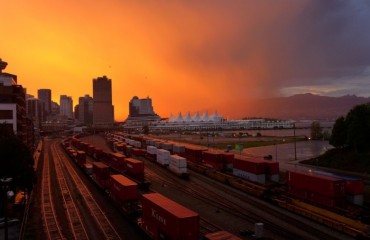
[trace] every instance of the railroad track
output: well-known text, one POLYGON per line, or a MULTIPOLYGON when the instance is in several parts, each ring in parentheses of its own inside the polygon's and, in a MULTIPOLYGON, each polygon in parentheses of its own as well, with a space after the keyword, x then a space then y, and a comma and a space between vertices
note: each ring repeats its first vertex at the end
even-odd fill
POLYGON ((121 238, 112 225, 98 204, 93 197, 91 193, 78 175, 73 167, 70 162, 70 158, 66 156, 61 148, 54 145, 53 147, 57 157, 61 163, 66 169, 67 171, 84 200, 88 208, 91 215, 94 219, 99 228, 104 236, 105 239, 121 239, 121 238))
MULTIPOLYGON (((243 203, 247 203, 254 206, 259 209, 265 209, 269 214, 290 224, 297 227, 298 229, 302 229, 302 223, 298 222, 290 217, 281 215, 283 214, 277 212, 271 208, 266 209, 266 205, 246 198, 241 198, 240 194, 238 194, 230 190, 223 186, 217 186, 225 192, 225 194, 221 195, 209 190, 193 181, 189 181, 185 182, 175 177, 170 175, 163 169, 157 168, 159 169, 155 171, 148 170, 146 175, 156 181, 159 181, 166 185, 171 186, 176 189, 195 198, 205 202, 216 208, 233 215, 253 224, 257 222, 263 222, 268 230, 286 239, 303 239, 301 234, 290 231, 268 219, 254 213, 247 209, 241 205, 229 200, 224 195, 226 194, 234 197, 240 199, 243 203), (160 176, 162 175, 167 177, 160 176)), ((313 227, 305 225, 304 231, 310 235, 313 236, 312 239, 336 239, 329 235, 320 231, 313 227)))
MULTIPOLYGON (((68 185, 63 172, 60 159, 59 158, 54 160, 55 167, 56 171, 56 176, 60 187, 64 205, 68 218, 70 229, 73 235, 73 239, 89 239, 88 235, 84 226, 82 223, 82 219, 77 208, 73 198, 68 187, 68 185)), ((55 148, 55 144, 54 142, 51 151, 53 156, 56 156, 55 148)))
POLYGON ((59 226, 60 226, 57 219, 51 192, 50 164, 49 155, 47 151, 45 151, 45 155, 43 163, 42 181, 41 200, 42 216, 44 228, 48 239, 52 240, 57 239, 57 240, 62 239, 67 239, 63 235, 61 230, 59 226))

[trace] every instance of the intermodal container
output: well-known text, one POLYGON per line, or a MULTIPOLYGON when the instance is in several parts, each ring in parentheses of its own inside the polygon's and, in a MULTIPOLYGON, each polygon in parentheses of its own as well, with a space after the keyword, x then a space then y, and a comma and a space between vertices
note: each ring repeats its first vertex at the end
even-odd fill
POLYGON ((169 165, 169 157, 171 153, 167 150, 163 149, 158 149, 157 152, 156 160, 159 164, 164 165, 169 165))
POLYGON ((181 168, 187 167, 187 163, 186 159, 177 155, 170 155, 169 159, 170 163, 170 165, 171 165, 181 168))
POLYGON ((121 201, 134 200, 138 199, 138 188, 137 183, 136 183, 122 175, 118 174, 119 175, 111 175, 110 193, 112 198, 118 202, 121 201))
POLYGON ((147 153, 149 154, 156 155, 157 151, 157 148, 154 146, 147 146, 147 153))
POLYGON ((237 157, 234 158, 233 168, 236 169, 251 173, 256 174, 265 174, 266 170, 265 169, 265 164, 262 160, 258 159, 248 158, 249 159, 244 159, 237 157))
POLYGON ((288 171, 288 178, 287 176, 288 185, 297 188, 310 192, 314 193, 318 193, 325 196, 336 197, 340 197, 345 196, 345 181, 341 179, 327 176, 313 174, 313 173, 293 171, 288 171))
POLYGON ((126 158, 125 161, 125 170, 130 174, 135 175, 139 175, 144 174, 144 162, 131 158, 126 158))
POLYGON ((93 167, 93 174, 99 178, 105 179, 109 179, 110 175, 110 173, 109 166, 101 162, 94 162, 92 163, 93 167))
POLYGON ((83 151, 77 151, 76 158, 77 164, 82 167, 86 162, 86 153, 83 151))
POLYGON ((142 208, 143 212, 142 219, 142 227, 147 232, 151 239, 157 240, 158 239, 166 239, 189 240, 199 240, 199 215, 196 213, 171 200, 158 193, 142 194, 142 208))
POLYGON ((221 153, 212 152, 208 151, 204 151, 203 154, 202 159, 203 157, 203 161, 214 162, 220 163, 221 161, 221 164, 223 159, 221 153))
POLYGON ((360 195, 364 194, 364 182, 362 180, 358 179, 354 180, 346 180, 346 185, 345 190, 347 195, 360 195))

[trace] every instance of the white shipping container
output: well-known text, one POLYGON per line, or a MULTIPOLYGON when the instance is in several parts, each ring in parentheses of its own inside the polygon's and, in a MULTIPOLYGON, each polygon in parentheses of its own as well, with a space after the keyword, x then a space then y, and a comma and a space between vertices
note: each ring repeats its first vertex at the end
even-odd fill
POLYGON ((187 162, 186 158, 181 157, 177 155, 170 155, 169 160, 170 160, 170 164, 178 167, 187 167, 187 162))
POLYGON ((155 141, 154 144, 155 147, 160 148, 161 144, 161 142, 159 142, 155 141))
POLYGON ((157 154, 157 148, 153 146, 147 146, 147 152, 150 154, 157 154))
POLYGON ((257 174, 259 175, 252 173, 248 172, 233 168, 233 175, 249 180, 255 182, 262 184, 265 184, 265 180, 266 180, 265 174, 257 174))
POLYGON ((185 174, 187 173, 187 169, 186 167, 182 167, 180 168, 173 165, 169 165, 169 167, 170 171, 171 171, 177 174, 178 175, 185 174))

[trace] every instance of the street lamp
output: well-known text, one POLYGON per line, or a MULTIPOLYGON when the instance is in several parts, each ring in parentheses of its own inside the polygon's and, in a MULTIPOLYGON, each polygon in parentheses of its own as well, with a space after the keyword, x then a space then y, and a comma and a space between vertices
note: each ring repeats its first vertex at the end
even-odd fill
POLYGON ((7 213, 8 198, 10 198, 14 196, 14 192, 10 190, 9 189, 9 184, 13 179, 9 177, 10 178, 5 178, 5 177, 0 179, 1 183, 1 186, 4 193, 4 219, 5 223, 4 228, 4 239, 7 240, 8 240, 8 211, 7 213))

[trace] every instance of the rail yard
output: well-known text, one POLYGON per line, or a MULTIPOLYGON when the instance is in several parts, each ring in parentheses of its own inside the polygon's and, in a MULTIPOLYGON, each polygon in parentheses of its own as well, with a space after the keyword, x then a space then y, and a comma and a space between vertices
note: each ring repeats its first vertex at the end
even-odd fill
MULTIPOLYGON (((133 239, 221 239, 255 239, 354 239, 354 237, 368 238, 368 225, 360 223, 356 220, 347 224, 352 227, 333 227, 333 220, 327 220, 330 224, 320 222, 320 218, 312 220, 313 208, 305 213, 307 217, 301 215, 303 210, 291 209, 295 205, 277 194, 281 189, 278 184, 272 184, 270 180, 263 184, 256 182, 262 179, 258 176, 254 178, 254 183, 242 179, 236 180, 228 174, 214 169, 219 166, 208 160, 204 166, 196 161, 189 161, 184 154, 179 154, 181 157, 158 157, 163 160, 157 161, 147 148, 152 140, 142 139, 139 146, 137 137, 110 134, 90 136, 76 136, 65 139, 44 140, 42 170, 41 206, 45 238, 50 239, 133 239), (279 190, 272 195, 265 187, 270 185, 279 190), (184 166, 182 156, 188 161, 184 166), (121 179, 115 185, 113 179, 121 179)), ((270 179, 276 179, 275 172, 271 172, 270 179)), ((157 149, 165 149, 169 147, 165 145, 157 149)))

